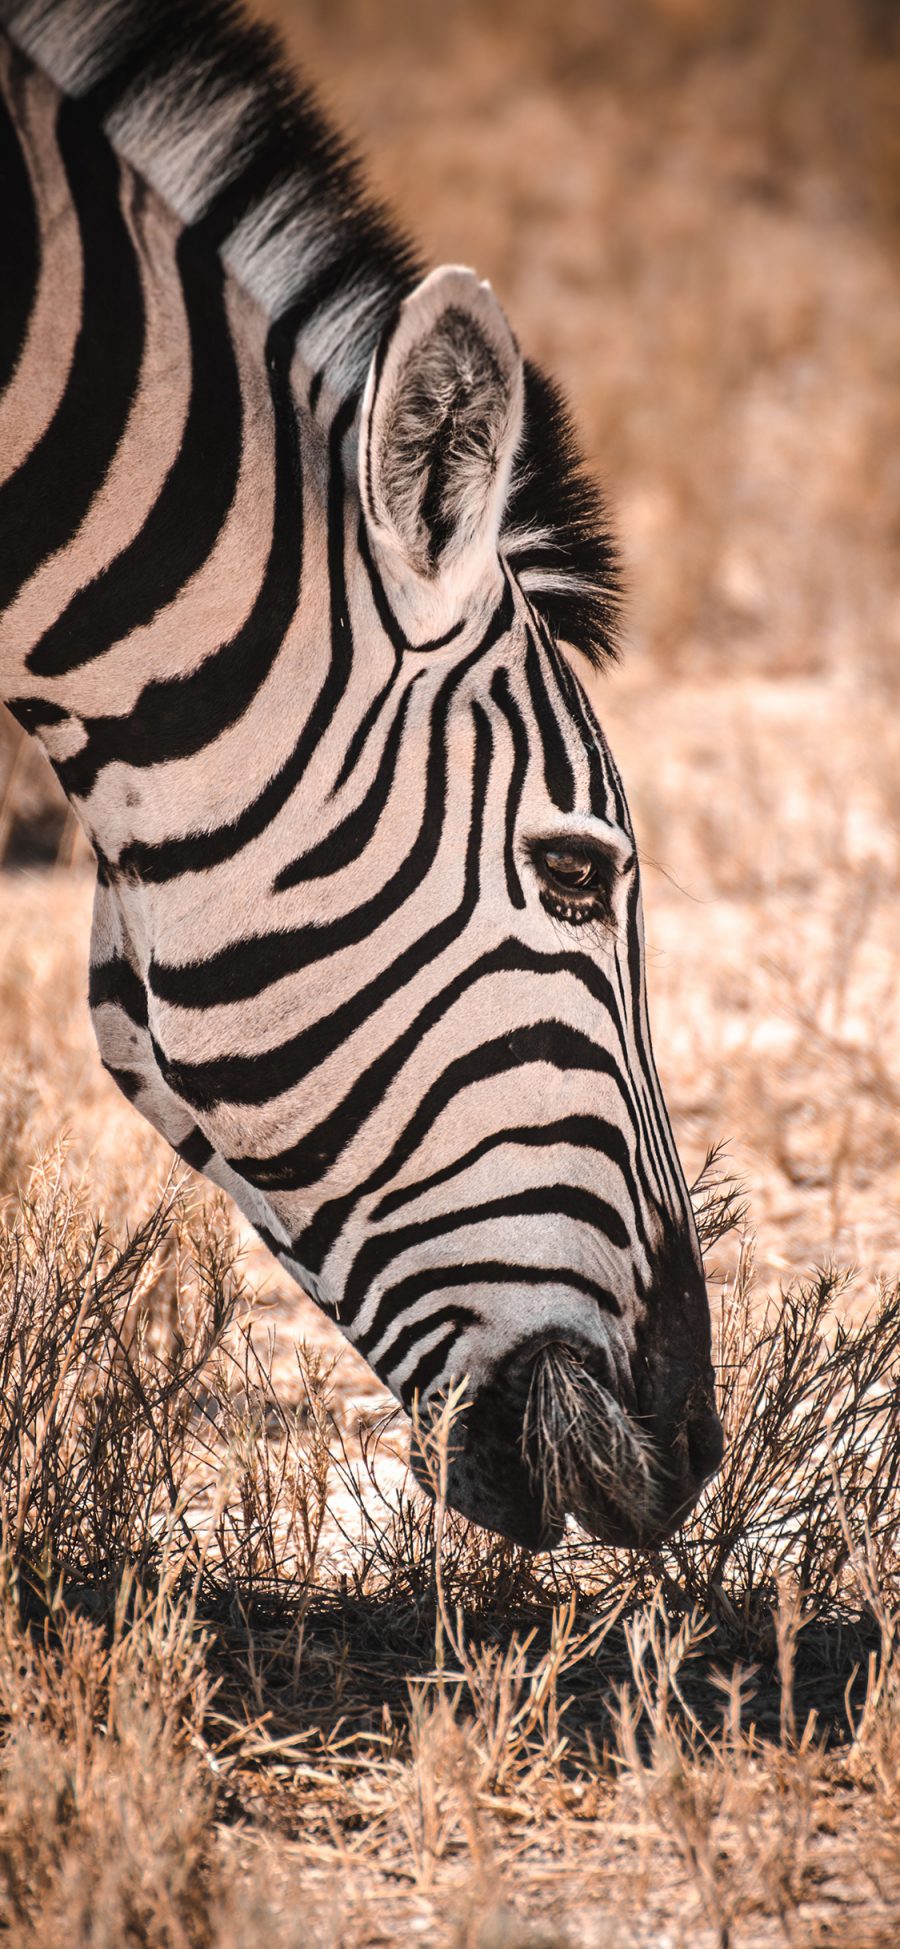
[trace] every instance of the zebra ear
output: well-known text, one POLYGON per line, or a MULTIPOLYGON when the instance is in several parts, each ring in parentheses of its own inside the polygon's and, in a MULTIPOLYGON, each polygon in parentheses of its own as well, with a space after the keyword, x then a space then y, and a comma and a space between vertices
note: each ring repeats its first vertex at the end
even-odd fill
POLYGON ((401 305, 373 359, 363 401, 360 458, 361 491, 368 530, 383 575, 414 617, 451 620, 487 573, 496 581, 498 537, 523 410, 522 358, 506 317, 490 286, 462 267, 443 267, 430 274, 401 305))

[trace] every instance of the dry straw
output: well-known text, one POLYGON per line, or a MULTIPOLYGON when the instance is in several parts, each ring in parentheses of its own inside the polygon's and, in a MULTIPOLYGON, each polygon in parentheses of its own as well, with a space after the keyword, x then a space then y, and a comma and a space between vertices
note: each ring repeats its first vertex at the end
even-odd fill
MULTIPOLYGON (((447 1939, 525 1941, 514 1858, 526 1846, 531 1890, 543 1850, 573 1846, 585 1890, 605 1856, 579 1850, 594 1817, 631 1852, 615 1900, 642 1909, 645 1844, 716 1943, 732 1943, 749 1900, 788 1917, 798 1943, 813 1835, 843 1783, 866 1783, 868 1859, 878 1850, 867 1900, 876 1919, 897 1890, 887 1837, 900 1773, 898 1526, 900 1522, 900 1292, 885 1289, 870 1317, 846 1324, 838 1275, 823 1271, 765 1303, 756 1292, 749 1244, 724 1299, 717 1349, 728 1448, 724 1467, 680 1536, 652 1555, 596 1547, 573 1524, 552 1556, 530 1557, 465 1525, 445 1505, 461 1384, 420 1438, 435 1501, 396 1481, 395 1428, 356 1433, 339 1412, 326 1368, 301 1354, 293 1407, 274 1386, 266 1343, 255 1329, 224 1209, 170 1185, 147 1218, 118 1240, 94 1220, 62 1160, 49 1158, 8 1203, 0 1238, 0 1712, 0 1914, 22 1944, 135 1942, 157 1949, 296 1940, 277 1886, 251 1886, 226 1835, 237 1811, 251 1826, 262 1803, 296 1826, 322 1943, 369 1941, 368 1889, 380 1888, 400 1930, 411 1899, 446 1904, 447 1939), (733 1834, 751 1823, 757 1883, 735 1864, 733 1834), (453 1864, 469 1863, 463 1891, 453 1864)), ((583 1463, 617 1468, 620 1429, 607 1399, 551 1349, 531 1393, 528 1437, 554 1508, 576 1509, 583 1463)), ((735 1214, 736 1191, 708 1174, 697 1200, 707 1250, 735 1214)), ((644 1510, 646 1453, 627 1451, 644 1510)))

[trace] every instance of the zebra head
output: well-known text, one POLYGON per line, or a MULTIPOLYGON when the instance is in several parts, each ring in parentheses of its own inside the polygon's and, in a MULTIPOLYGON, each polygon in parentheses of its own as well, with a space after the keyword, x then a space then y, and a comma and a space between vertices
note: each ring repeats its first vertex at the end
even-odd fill
MULTIPOLYGON (((315 389, 303 422, 305 546, 323 565, 300 655, 309 690, 302 765, 263 753, 267 771, 298 773, 248 845, 201 832, 174 847, 178 865, 219 864, 190 881, 202 898, 175 890, 175 921, 163 927, 162 891, 152 887, 155 937, 142 949, 155 1072, 198 1127, 182 1142, 149 1088, 136 1099, 183 1152, 233 1195, 279 1257, 426 1430, 453 1382, 465 1382, 466 1405, 453 1430, 447 1498, 474 1521, 530 1546, 552 1542, 569 1512, 599 1538, 645 1542, 675 1527, 720 1461, 706 1294, 692 1212, 654 1065, 648 1024, 637 850, 621 782, 586 690, 591 665, 577 642, 563 648, 548 626, 544 584, 560 574, 549 547, 543 564, 538 510, 511 527, 528 376, 499 302, 469 271, 442 269, 401 302, 373 358, 361 401, 315 389)), ((149 913, 140 886, 170 873, 151 848, 120 850, 111 893, 135 940, 149 913)), ((95 972, 95 1021, 107 1061, 117 1036, 103 1012, 113 990, 95 972)))
POLYGON ((523 368, 517 345, 492 291, 467 273, 447 269, 428 278, 401 307, 372 364, 363 405, 359 468, 370 586, 409 642, 402 692, 408 771, 398 795, 397 833, 435 831, 434 868, 395 920, 434 937, 418 1005, 407 1011, 386 1094, 378 1079, 356 1149, 352 1185, 321 1207, 312 1229, 344 1328, 405 1403, 438 1404, 452 1378, 466 1377, 469 1405, 453 1435, 448 1499, 474 1519, 528 1544, 550 1539, 569 1509, 597 1536, 628 1542, 664 1532, 685 1513, 721 1457, 721 1433, 714 1406, 708 1306, 692 1212, 655 1069, 647 1015, 638 856, 622 785, 579 673, 578 646, 562 651, 514 571, 516 538, 501 534, 523 416, 523 368))
POLYGON ((314 914, 322 951, 306 964, 303 1080, 296 1094, 278 1096, 279 1119, 231 1165, 262 1194, 289 1244, 280 1254, 401 1401, 427 1425, 453 1381, 466 1381, 467 1405, 452 1434, 448 1500, 475 1521, 530 1546, 551 1541, 571 1511, 598 1537, 627 1543, 657 1537, 679 1522, 720 1459, 706 1294, 692 1212, 653 1061, 647 1015, 638 856, 621 782, 585 688, 586 659, 556 643, 515 560, 526 539, 503 530, 523 413, 523 361, 497 299, 469 273, 447 268, 426 279, 400 307, 371 364, 358 424, 357 464, 336 475, 346 433, 339 415, 330 423, 331 493, 343 488, 338 595, 332 530, 331 651, 347 655, 345 724, 324 740, 304 783, 302 848, 279 869, 274 886, 280 913, 314 914))

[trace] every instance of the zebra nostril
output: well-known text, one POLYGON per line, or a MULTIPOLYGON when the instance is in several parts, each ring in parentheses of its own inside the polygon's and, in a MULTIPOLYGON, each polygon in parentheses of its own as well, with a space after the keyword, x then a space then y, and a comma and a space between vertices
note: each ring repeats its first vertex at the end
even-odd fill
POLYGON ((711 1408, 689 1420, 687 1430, 688 1452, 691 1467, 696 1477, 704 1482, 717 1472, 721 1464, 724 1451, 724 1434, 720 1420, 715 1410, 711 1408))

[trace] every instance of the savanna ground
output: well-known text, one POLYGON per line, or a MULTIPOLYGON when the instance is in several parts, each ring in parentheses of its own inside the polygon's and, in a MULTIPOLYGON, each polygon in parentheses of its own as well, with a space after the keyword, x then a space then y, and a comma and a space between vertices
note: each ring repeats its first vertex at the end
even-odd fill
POLYGON ((198 1180, 168 1184, 169 1157, 100 1071, 84 1002, 92 866, 36 751, 2 726, 0 972, 0 1516, 0 1922, 13 1943, 186 1949, 393 1944, 408 1937, 463 1949, 776 1944, 886 1949, 900 1936, 900 1142, 900 553, 900 37, 891 0, 590 0, 460 0, 442 7, 365 0, 266 0, 432 261, 469 260, 496 283, 525 345, 565 380, 592 461, 611 485, 632 589, 625 658, 598 700, 628 787, 643 854, 655 1041, 689 1176, 722 1140, 747 1213, 700 1189, 730 1451, 721 1475, 677 1544, 651 1559, 594 1549, 574 1534, 556 1556, 531 1559, 431 1513, 403 1482, 404 1433, 371 1375, 198 1180))

